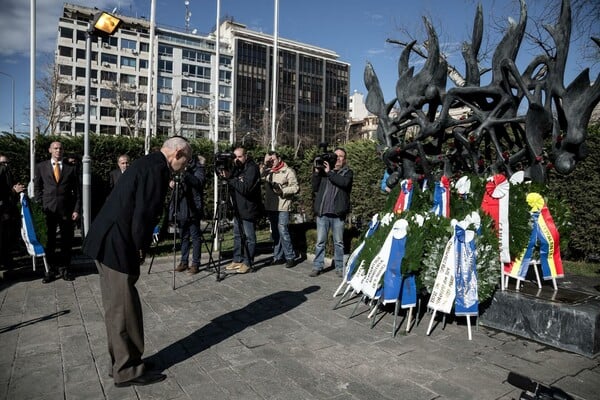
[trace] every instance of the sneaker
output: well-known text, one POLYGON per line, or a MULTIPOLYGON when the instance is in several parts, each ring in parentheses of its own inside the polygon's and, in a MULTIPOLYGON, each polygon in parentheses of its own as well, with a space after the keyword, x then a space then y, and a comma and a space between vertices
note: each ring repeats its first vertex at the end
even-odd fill
POLYGON ((189 275, 193 275, 198 273, 199 272, 199 268, 198 265, 194 264, 192 264, 192 266, 187 270, 187 274, 189 275))
POLYGON ((269 261, 268 265, 272 266, 275 265, 279 265, 284 264, 286 263, 285 259, 271 259, 273 260, 269 261))
POLYGON ((314 269, 310 272, 309 276, 312 277, 318 277, 316 276, 320 275, 321 271, 322 270, 314 269))
POLYGON ((182 272, 188 269, 188 267, 187 263, 179 263, 179 265, 174 269, 178 272, 182 272))
POLYGON ((343 271, 340 269, 336 269, 335 272, 337 277, 343 277, 343 271))
POLYGON ((295 261, 293 260, 288 260, 284 263, 286 264, 286 268, 291 268, 295 266, 295 261))
POLYGON ((239 269, 240 266, 243 265, 242 263, 238 262, 232 262, 232 263, 226 266, 225 269, 226 270, 235 270, 239 269))
POLYGON ((250 267, 249 267, 245 264, 244 263, 240 263, 238 268, 237 269, 237 273, 242 274, 244 274, 250 271, 250 267))

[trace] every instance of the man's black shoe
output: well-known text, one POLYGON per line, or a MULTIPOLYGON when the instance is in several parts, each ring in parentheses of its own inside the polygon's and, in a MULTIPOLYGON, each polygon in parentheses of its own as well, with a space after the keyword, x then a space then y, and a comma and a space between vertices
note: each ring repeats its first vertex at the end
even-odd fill
MULTIPOLYGON (((145 373, 150 373, 156 369, 156 366, 154 362, 150 361, 146 361, 144 362, 143 362, 145 366, 145 373)), ((109 368, 109 372, 108 375, 111 379, 113 377, 112 368, 109 368)), ((157 373, 156 370, 155 373, 157 373)))
POLYGON ((166 375, 154 372, 149 372, 151 373, 146 372, 146 373, 140 376, 125 382, 115 383, 115 386, 120 388, 124 387, 135 386, 141 386, 148 385, 160 382, 166 379, 166 375))
POLYGON ((291 268, 295 266, 295 261, 293 260, 288 260, 284 263, 286 264, 286 268, 291 268))
POLYGON ((280 265, 285 263, 286 262, 285 259, 271 259, 273 260, 269 261, 268 265, 280 265))
POLYGON ((316 277, 321 274, 322 271, 321 270, 313 269, 309 275, 309 277, 316 277))
POLYGON ((43 279, 42 278, 42 283, 45 284, 49 283, 55 280, 53 275, 45 275, 43 279))
POLYGON ((70 273, 65 271, 65 272, 62 273, 62 279, 66 281, 73 281, 74 279, 73 275, 70 273))

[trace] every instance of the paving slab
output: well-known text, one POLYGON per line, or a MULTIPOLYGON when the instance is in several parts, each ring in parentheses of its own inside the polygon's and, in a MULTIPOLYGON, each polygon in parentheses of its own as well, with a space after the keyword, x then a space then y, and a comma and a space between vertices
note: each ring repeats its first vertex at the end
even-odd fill
POLYGON ((508 372, 513 371, 550 385, 557 385, 578 399, 596 400, 600 389, 600 359, 569 352, 479 325, 473 325, 473 340, 468 340, 466 324, 460 319, 448 319, 446 326, 440 319, 429 336, 425 334, 431 315, 424 310, 407 333, 405 312, 399 316, 396 335, 392 336, 393 316, 386 312, 377 313, 373 328, 367 315, 369 308, 356 297, 333 309, 337 301, 332 295, 340 282, 333 270, 312 279, 308 274, 313 266, 308 259, 289 270, 281 266, 264 267, 253 273, 227 276, 218 283, 212 268, 204 268, 198 275, 176 274, 173 290, 173 257, 155 257, 150 275, 144 267, 137 285, 144 310, 146 355, 169 376, 164 382, 144 387, 116 388, 108 375, 108 358, 98 277, 93 264, 81 257, 77 260, 75 280, 42 284, 40 272, 6 275, 0 282, 0 399, 96 399, 100 400, 139 399, 298 399, 357 400, 382 399, 515 399, 521 391, 506 382, 508 372))

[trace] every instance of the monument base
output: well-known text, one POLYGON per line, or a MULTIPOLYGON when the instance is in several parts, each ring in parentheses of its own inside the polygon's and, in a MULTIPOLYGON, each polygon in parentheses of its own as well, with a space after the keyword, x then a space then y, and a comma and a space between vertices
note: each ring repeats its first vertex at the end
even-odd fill
POLYGON ((497 290, 489 306, 481 315, 479 321, 481 325, 507 332, 565 350, 589 357, 593 357, 600 352, 600 297, 586 292, 569 289, 560 288, 555 292, 552 287, 545 286, 541 289, 530 282, 525 281, 519 292, 513 289, 497 290))

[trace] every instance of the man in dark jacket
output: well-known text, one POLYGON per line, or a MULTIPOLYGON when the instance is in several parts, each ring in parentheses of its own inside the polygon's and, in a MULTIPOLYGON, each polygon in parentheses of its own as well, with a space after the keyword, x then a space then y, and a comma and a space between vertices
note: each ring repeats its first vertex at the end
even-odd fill
POLYGON ((172 137, 165 141, 160 151, 148 154, 134 162, 111 193, 91 226, 83 247, 83 252, 95 260, 99 272, 101 293, 105 312, 108 346, 111 362, 108 376, 112 376, 117 387, 151 384, 166 379, 165 375, 148 371, 142 360, 144 349, 143 315, 139 295, 135 286, 140 274, 140 266, 151 243, 153 230, 162 211, 171 173, 183 170, 191 158, 191 149, 189 144, 183 137, 172 137))
MULTIPOLYGON (((35 201, 40 204, 46 217, 47 235, 46 253, 50 262, 51 271, 58 265, 59 274, 64 280, 72 281, 73 277, 69 270, 71 260, 72 244, 74 233, 74 223, 79 217, 81 202, 80 182, 77 167, 63 160, 63 145, 59 142, 51 142, 49 149, 51 159, 37 164, 35 169, 34 184, 35 201), (61 247, 60 258, 55 255, 57 232, 57 225, 60 229, 61 247)), ((44 277, 42 282, 47 283, 55 279, 52 272, 44 277)))
POLYGON ((252 267, 255 253, 256 241, 255 224, 261 214, 262 204, 259 166, 249 158, 244 148, 239 147, 234 150, 235 159, 233 171, 224 170, 220 172, 222 178, 226 179, 229 189, 234 215, 233 229, 234 233, 234 247, 233 262, 225 268, 228 272, 247 273, 252 267))
POLYGON ((187 271, 188 275, 198 274, 201 261, 201 237, 200 222, 203 216, 204 205, 205 165, 205 157, 198 155, 178 178, 178 180, 171 180, 169 185, 172 189, 177 190, 177 193, 173 192, 169 206, 169 211, 170 221, 176 221, 178 227, 180 231, 181 243, 181 255, 180 262, 176 268, 177 272, 187 271), (188 267, 190 243, 190 238, 192 245, 192 264, 188 267))
POLYGON ((333 167, 325 160, 323 168, 315 168, 312 177, 312 187, 315 194, 314 211, 317 218, 317 236, 313 266, 310 276, 315 278, 323 271, 326 244, 329 230, 332 230, 334 246, 334 262, 337 275, 341 277, 343 273, 343 265, 344 247, 343 236, 345 219, 350 210, 350 196, 353 180, 353 171, 347 166, 346 151, 342 148, 336 148, 334 152, 338 159, 333 167))
POLYGON ((17 205, 19 199, 19 195, 25 189, 23 184, 14 182, 12 174, 9 165, 9 160, 7 156, 0 154, 0 266, 7 268, 14 266, 11 253, 16 243, 18 237, 18 229, 20 225, 19 211, 17 205))

